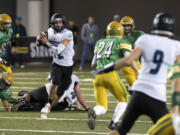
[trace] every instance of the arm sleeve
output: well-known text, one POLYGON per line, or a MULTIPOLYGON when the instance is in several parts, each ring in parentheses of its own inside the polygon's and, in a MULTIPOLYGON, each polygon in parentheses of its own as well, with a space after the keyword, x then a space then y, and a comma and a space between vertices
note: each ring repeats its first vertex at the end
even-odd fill
POLYGON ((63 35, 62 40, 73 40, 73 33, 70 31, 67 32, 63 35))
POLYGON ((95 39, 96 37, 95 41, 97 41, 99 38, 99 29, 97 25, 96 26, 96 34, 95 39))
POLYGON ((131 52, 132 50, 132 45, 127 43, 122 43, 118 45, 118 49, 122 52, 123 52, 123 54, 126 52, 131 52))
POLYGON ((87 25, 84 24, 81 31, 81 38, 85 43, 86 39, 85 32, 85 26, 87 25))
POLYGON ((180 42, 178 41, 177 40, 178 43, 176 47, 176 56, 180 55, 180 42))
POLYGON ((96 56, 95 54, 91 63, 91 65, 95 65, 96 63, 96 56))
POLYGON ((143 47, 144 42, 143 44, 143 38, 144 36, 143 35, 139 37, 134 44, 136 49, 137 47, 141 48, 143 50, 144 45, 143 47))

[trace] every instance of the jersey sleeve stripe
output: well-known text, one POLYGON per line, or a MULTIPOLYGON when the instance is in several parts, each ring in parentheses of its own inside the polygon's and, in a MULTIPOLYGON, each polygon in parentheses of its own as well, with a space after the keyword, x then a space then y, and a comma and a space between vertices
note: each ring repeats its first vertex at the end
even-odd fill
POLYGON ((132 51, 132 46, 128 44, 120 44, 119 46, 118 44, 118 49, 126 49, 132 51))
POLYGON ((168 72, 168 77, 169 79, 180 78, 180 62, 179 62, 175 64, 170 68, 169 74, 168 72))

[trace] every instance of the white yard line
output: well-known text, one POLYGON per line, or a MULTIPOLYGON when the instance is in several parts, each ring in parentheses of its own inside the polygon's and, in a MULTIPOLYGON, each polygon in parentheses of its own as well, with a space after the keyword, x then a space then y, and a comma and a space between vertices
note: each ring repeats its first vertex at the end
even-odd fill
POLYGON ((13 75, 32 75, 45 74, 49 74, 51 72, 15 72, 17 73, 13 73, 13 75))
MULTIPOLYGON (((83 96, 88 97, 94 97, 94 94, 82 94, 83 96)), ((108 94, 108 97, 115 97, 111 94, 108 94)), ((18 92, 11 92, 14 94, 18 94, 18 92)), ((171 96, 166 96, 167 98, 171 98, 171 96)))
POLYGON ((28 130, 18 129, 0 129, 0 131, 16 132, 28 132, 43 133, 57 133, 72 134, 94 134, 95 135, 95 134, 99 135, 97 134, 101 135, 105 135, 108 133, 96 132, 90 132, 76 131, 61 131, 57 130, 59 131, 53 130, 30 130, 26 129, 28 130))
MULTIPOLYGON (((72 119, 66 118, 50 118, 44 119, 40 118, 26 117, 2 117, 1 115, 0 119, 15 119, 30 120, 47 120, 62 121, 86 121, 89 119, 84 119, 70 118, 72 119)), ((143 121, 139 120, 135 122, 142 123, 152 123, 152 121, 143 121)), ((98 119, 95 121, 100 122, 108 122, 111 120, 106 120, 98 119)))
MULTIPOLYGON (((37 89, 39 87, 17 87, 13 86, 10 88, 15 89, 26 90, 26 89, 30 90, 33 89, 37 89)), ((93 91, 93 88, 81 88, 82 91, 93 91)))
POLYGON ((14 89, 25 90, 30 90, 38 88, 36 87, 17 87, 13 86, 10 88, 14 89))
MULTIPOLYGON (((100 135, 106 135, 109 133, 105 132, 107 133, 103 132, 91 132, 77 131, 67 131, 53 130, 36 130, 22 129, 0 129, 0 131, 16 132, 28 132, 43 133, 57 133, 72 134, 92 134, 97 135, 95 134, 100 135)), ((130 133, 127 135, 148 135, 146 134, 142 134, 134 133, 130 133)))
POLYGON ((48 80, 44 77, 31 77, 33 78, 27 77, 15 77, 14 80, 48 80))

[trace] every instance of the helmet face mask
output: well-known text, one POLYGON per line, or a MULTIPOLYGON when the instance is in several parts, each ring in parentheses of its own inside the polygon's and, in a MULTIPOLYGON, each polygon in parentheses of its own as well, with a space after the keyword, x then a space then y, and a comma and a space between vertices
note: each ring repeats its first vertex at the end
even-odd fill
POLYGON ((2 25, 3 29, 5 32, 9 32, 8 31, 11 26, 11 23, 5 23, 3 24, 2 25))
POLYGON ((133 32, 135 28, 135 24, 133 18, 129 16, 126 16, 122 18, 121 21, 122 24, 124 28, 124 33, 126 36, 132 33, 133 33, 133 32))
POLYGON ((130 24, 125 24, 123 25, 124 29, 124 34, 127 35, 132 33, 133 31, 133 26, 130 24))
POLYGON ((107 37, 122 37, 124 33, 124 30, 122 24, 118 22, 110 22, 107 27, 106 31, 107 37))
POLYGON ((11 26, 12 20, 10 16, 6 14, 0 14, 0 30, 7 32, 8 32, 8 31, 11 26))
POLYGON ((55 13, 51 18, 51 25, 53 29, 57 32, 59 32, 63 29, 66 22, 65 21, 65 16, 61 14, 57 13, 55 13))
POLYGON ((56 32, 60 32, 64 27, 64 23, 63 25, 62 21, 57 22, 53 23, 53 28, 56 32))

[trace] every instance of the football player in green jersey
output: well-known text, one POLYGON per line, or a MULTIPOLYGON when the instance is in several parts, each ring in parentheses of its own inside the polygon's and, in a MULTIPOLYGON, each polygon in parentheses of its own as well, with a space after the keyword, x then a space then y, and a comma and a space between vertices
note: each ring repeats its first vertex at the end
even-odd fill
MULTIPOLYGON (((128 100, 129 100, 126 88, 119 76, 118 72, 116 70, 106 73, 106 72, 99 74, 97 74, 93 82, 95 98, 96 102, 96 106, 88 111, 88 125, 90 129, 94 129, 95 127, 95 120, 97 116, 105 114, 108 109, 107 94, 107 92, 108 88, 109 90, 118 101, 113 118, 109 124, 108 128, 113 129, 115 128, 117 123, 119 119, 122 115, 126 108, 128 100)), ((107 38, 98 40, 95 46, 94 55, 93 62, 92 60, 92 65, 96 65, 96 69, 102 69, 112 62, 116 61, 116 60, 127 55, 131 52, 132 48, 132 46, 129 41, 125 38, 122 38, 124 32, 122 24, 118 22, 111 22, 107 27, 107 38)))
POLYGON ((5 50, 8 45, 10 45, 10 41, 12 33, 11 24, 12 20, 10 16, 6 14, 0 14, 0 99, 1 99, 3 104, 6 111, 10 111, 10 109, 8 101, 11 97, 12 93, 10 87, 12 85, 13 81, 12 71, 10 67, 8 66, 6 61, 3 59, 5 54, 5 50))
POLYGON ((0 57, 2 58, 5 52, 5 50, 6 46, 10 45, 10 42, 12 34, 13 30, 12 32, 11 26, 12 20, 10 16, 6 14, 0 14, 0 57))
POLYGON ((126 16, 122 18, 121 21, 122 24, 124 28, 124 36, 130 41, 133 46, 133 50, 134 48, 134 44, 135 42, 138 38, 139 37, 143 34, 144 34, 144 32, 139 30, 136 30, 135 27, 135 23, 132 17, 128 16, 126 16))
MULTIPOLYGON (((140 37, 143 33, 144 35, 144 32, 137 30, 135 30, 135 24, 133 18, 130 17, 130 16, 126 16, 122 18, 121 21, 122 24, 124 28, 124 37, 128 39, 131 43, 133 45, 132 49, 134 49, 134 44, 138 37, 140 37)), ((129 86, 133 86, 131 85, 136 81, 137 77, 137 72, 136 72, 130 67, 128 66, 123 68, 122 67, 121 72, 123 76, 127 82, 129 86)), ((138 59, 137 63, 139 70, 140 68, 140 63, 138 59)))

